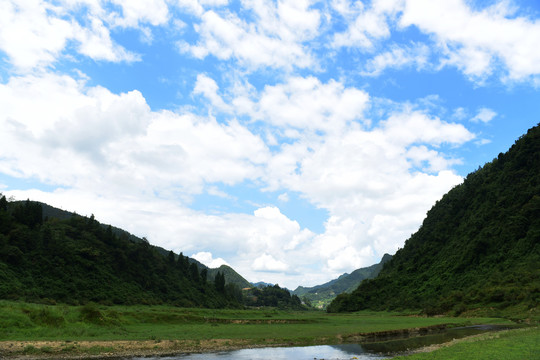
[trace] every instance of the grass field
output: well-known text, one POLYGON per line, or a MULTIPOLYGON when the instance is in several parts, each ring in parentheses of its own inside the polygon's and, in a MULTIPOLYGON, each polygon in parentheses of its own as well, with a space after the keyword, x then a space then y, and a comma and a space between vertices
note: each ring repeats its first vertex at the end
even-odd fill
POLYGON ((269 338, 290 339, 344 336, 361 333, 430 326, 438 324, 450 324, 509 323, 505 320, 489 318, 421 317, 407 316, 397 313, 372 313, 366 312, 351 314, 328 314, 316 311, 308 312, 286 312, 274 310, 219 310, 184 308, 179 308, 164 306, 107 306, 89 305, 85 306, 45 305, 0 301, 0 340, 130 340, 167 339, 265 339, 269 338))
MULTIPOLYGON (((265 345, 303 345, 329 343, 352 340, 363 333, 367 333, 424 327, 442 324, 455 325, 482 324, 511 324, 507 319, 491 318, 420 317, 402 313, 383 313, 363 312, 351 314, 329 314, 317 311, 297 312, 286 312, 269 309, 261 310, 221 310, 182 308, 163 306, 109 306, 91 305, 79 306, 57 305, 44 305, 5 301, 0 301, 0 343, 15 349, 14 343, 23 346, 18 352, 22 354, 30 354, 83 352, 89 354, 115 352, 121 341, 135 341, 153 348, 169 346, 171 351, 186 350, 204 351, 208 349, 265 345), (83 347, 82 342, 88 343, 83 347)), ((9 355, 18 354, 12 351, 9 355)))
POLYGON ((486 360, 535 360, 540 359, 540 328, 535 327, 484 334, 470 338, 458 340, 448 344, 434 351, 406 356, 395 357, 393 360, 486 360))

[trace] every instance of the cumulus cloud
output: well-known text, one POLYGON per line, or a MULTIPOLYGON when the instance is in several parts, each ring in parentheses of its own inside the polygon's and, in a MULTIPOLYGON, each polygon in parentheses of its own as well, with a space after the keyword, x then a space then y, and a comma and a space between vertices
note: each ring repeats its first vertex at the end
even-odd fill
POLYGON ((218 268, 222 265, 225 265, 230 266, 224 259, 220 258, 218 258, 214 259, 212 253, 208 252, 199 252, 197 253, 190 256, 190 257, 196 260, 197 260, 210 268, 218 268))
POLYGON ((397 68, 414 65, 418 68, 440 69, 447 66, 456 67, 472 80, 481 84, 489 77, 494 76, 504 81, 529 81, 537 85, 540 72, 540 52, 535 44, 540 43, 540 22, 536 19, 516 13, 516 7, 507 1, 498 1, 487 7, 473 8, 471 3, 464 0, 452 0, 441 2, 426 0, 374 0, 368 5, 342 0, 333 0, 330 7, 339 15, 347 30, 333 34, 332 47, 337 49, 344 48, 351 48, 370 53, 377 53, 365 65, 364 75, 379 75, 381 71, 387 68, 397 68), (427 39, 412 46, 396 46, 385 42, 393 36, 407 30, 412 26, 427 35, 427 39))
POLYGON ((263 254, 254 260, 252 266, 253 270, 257 271, 270 272, 284 272, 288 270, 289 266, 282 261, 277 260, 271 255, 267 254, 263 254))
POLYGON ((73 27, 71 23, 58 17, 48 15, 47 11, 54 10, 44 2, 38 2, 38 6, 30 2, 3 1, 0 5, 0 43, 0 47, 9 57, 13 65, 20 69, 28 69, 41 64, 48 64, 54 61, 66 45, 67 41, 73 34, 73 27))
POLYGON ((314 38, 320 23, 320 15, 317 10, 311 9, 309 1, 281 1, 276 4, 272 2, 257 2, 243 2, 243 9, 252 13, 256 21, 248 21, 231 12, 219 13, 213 10, 208 10, 201 14, 201 22, 194 27, 200 38, 196 44, 191 44, 182 39, 178 44, 180 51, 189 53, 198 58, 202 59, 211 54, 221 60, 235 59, 249 69, 256 69, 263 66, 292 69, 293 67, 306 68, 315 65, 314 57, 302 43, 314 38))
POLYGON ((111 32, 118 28, 134 28, 140 30, 143 39, 152 40, 151 30, 144 25, 158 26, 166 24, 169 19, 169 9, 165 0, 139 1, 112 1, 121 11, 100 2, 88 1, 63 1, 53 2, 45 0, 27 1, 19 1, 5 0, 0 5, 0 49, 7 54, 10 63, 20 72, 26 72, 50 66, 63 57, 69 57, 71 43, 78 53, 98 61, 123 62, 132 62, 142 60, 139 55, 126 49, 113 40, 111 32))
POLYGON ((498 63, 503 63, 506 74, 501 77, 511 80, 525 80, 530 77, 540 75, 540 50, 534 44, 540 43, 540 24, 537 20, 533 20, 523 16, 516 16, 509 2, 497 2, 493 6, 480 10, 473 9, 463 0, 455 0, 440 2, 436 2, 428 0, 405 0, 402 15, 399 21, 402 27, 414 25, 427 34, 434 36, 437 45, 446 55, 445 63, 460 68, 466 75, 476 78, 486 77, 493 73, 498 63))
POLYGON ((115 25, 125 27, 136 27, 141 23, 147 23, 155 26, 163 24, 167 22, 169 18, 169 9, 166 0, 131 0, 127 1, 117 0, 112 0, 113 3, 122 8, 122 14, 114 14, 114 21, 115 25))
MULTIPOLYGON (((271 124, 284 130, 302 129, 303 132, 310 131, 338 132, 351 121, 363 119, 362 115, 367 106, 369 95, 364 91, 351 87, 346 87, 340 82, 334 80, 324 83, 314 77, 291 77, 284 83, 271 86, 266 86, 256 99, 242 98, 234 98, 233 103, 242 103, 241 114, 248 114, 252 119, 271 124)), ((289 131, 282 134, 291 137, 298 137, 299 132, 289 131)))
POLYGON ((225 103, 221 96, 218 93, 219 88, 215 80, 203 74, 198 74, 196 82, 193 92, 195 94, 199 94, 203 95, 211 102, 212 106, 222 111, 229 111, 231 110, 229 105, 225 103))
POLYGON ((478 114, 471 119, 472 122, 478 122, 487 123, 491 121, 496 115, 497 117, 497 113, 491 109, 487 108, 483 108, 479 109, 478 114))
POLYGON ((389 37, 391 33, 389 22, 400 8, 401 0, 373 0, 370 7, 365 7, 360 4, 353 5, 346 1, 336 1, 332 2, 333 8, 348 19, 348 26, 346 31, 334 34, 332 45, 335 48, 345 47, 352 48, 357 48, 369 51, 373 50, 378 42, 389 37))
POLYGON ((39 177, 49 183, 76 186, 92 177, 97 182, 90 187, 101 193, 100 181, 109 182, 114 191, 132 190, 140 180, 147 186, 146 191, 163 191, 173 184, 177 191, 189 194, 201 191, 205 182, 221 181, 230 184, 259 177, 258 165, 266 160, 266 148, 263 141, 237 122, 221 124, 212 118, 201 118, 191 114, 179 114, 166 111, 152 112, 139 91, 115 94, 101 87, 86 87, 82 82, 67 76, 46 75, 42 76, 13 77, 6 85, 0 85, 0 102, 4 110, 0 118, 4 148, 0 165, 5 173, 39 177), (61 165, 65 160, 75 165, 69 168, 61 165))
MULTIPOLYGON (((325 232, 317 236, 304 253, 323 261, 328 272, 335 274, 354 265, 369 265, 366 261, 385 252, 394 252, 401 243, 395 239, 404 239, 413 233, 431 205, 451 187, 461 182, 461 178, 449 169, 460 160, 447 157, 440 147, 459 146, 476 137, 461 124, 449 122, 406 106, 396 111, 373 127, 363 112, 370 104, 368 94, 355 88, 347 88, 337 81, 323 83, 313 78, 291 78, 284 83, 266 87, 260 92, 242 101, 251 117, 272 125, 272 130, 278 135, 289 134, 293 141, 285 143, 269 158, 264 178, 271 190, 285 189, 299 193, 314 205, 329 211, 329 218, 325 224, 325 232), (297 132, 286 130, 303 129, 297 132), (346 252, 347 258, 340 256, 346 252)), ((269 255, 277 254, 269 251, 269 255)))

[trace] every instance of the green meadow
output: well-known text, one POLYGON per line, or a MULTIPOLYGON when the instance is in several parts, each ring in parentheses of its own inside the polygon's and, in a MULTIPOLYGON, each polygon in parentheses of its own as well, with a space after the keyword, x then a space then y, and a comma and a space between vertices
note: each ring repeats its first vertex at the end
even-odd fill
POLYGON ((243 345, 278 344, 290 344, 301 345, 329 343, 358 339, 361 334, 376 332, 432 326, 442 324, 453 326, 476 324, 511 324, 511 321, 498 318, 481 317, 471 318, 443 317, 421 317, 406 313, 376 312, 364 312, 340 314, 330 314, 318 311, 308 311, 298 312, 267 309, 242 310, 226 309, 218 310, 174 307, 166 306, 106 306, 91 304, 80 306, 58 305, 45 305, 6 301, 0 301, 0 341, 61 341, 72 343, 77 341, 146 340, 162 341, 169 340, 203 341, 217 339, 242 340, 243 345))
POLYGON ((0 301, 0 321, 3 325, 0 329, 0 340, 134 340, 163 339, 240 339, 261 340, 270 338, 284 340, 313 340, 325 337, 348 336, 364 333, 447 324, 455 325, 474 324, 511 323, 507 320, 492 318, 419 317, 405 313, 375 312, 362 312, 350 314, 329 314, 318 311, 295 312, 274 310, 249 310, 180 308, 167 306, 103 306, 91 304, 83 306, 53 305, 43 305, 4 301, 0 301))

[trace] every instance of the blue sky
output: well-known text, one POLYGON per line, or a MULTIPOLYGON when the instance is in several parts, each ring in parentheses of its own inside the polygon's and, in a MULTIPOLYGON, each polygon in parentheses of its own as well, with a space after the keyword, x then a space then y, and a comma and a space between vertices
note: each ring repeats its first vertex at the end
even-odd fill
POLYGON ((0 192, 18 199, 35 199, 116 225, 161 246, 194 257, 212 267, 227 262, 250 281, 265 281, 292 288, 320 284, 351 270, 378 262, 384 253, 394 253, 419 226, 431 205, 469 173, 508 149, 518 137, 537 124, 540 104, 540 6, 537 1, 393 0, 354 1, 266 0, 76 0, 1 0, 0 5, 0 192))

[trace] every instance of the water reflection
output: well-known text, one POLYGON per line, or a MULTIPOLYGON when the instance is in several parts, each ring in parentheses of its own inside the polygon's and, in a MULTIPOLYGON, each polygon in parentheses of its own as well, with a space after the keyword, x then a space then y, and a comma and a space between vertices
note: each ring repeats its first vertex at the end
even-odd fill
POLYGON ((403 353, 412 350, 435 344, 440 344, 448 342, 454 339, 462 338, 468 336, 480 334, 489 331, 493 331, 507 329, 509 326, 487 325, 477 325, 475 326, 459 327, 443 330, 439 332, 421 336, 405 337, 397 339, 390 339, 386 341, 380 341, 369 343, 363 343, 362 346, 365 351, 379 353, 390 354, 403 353))
POLYGON ((364 360, 387 359, 400 353, 404 354, 411 350, 434 344, 444 343, 455 339, 490 331, 506 329, 508 326, 484 325, 448 329, 434 334, 397 339, 393 338, 382 341, 358 344, 323 345, 319 346, 293 347, 260 348, 197 354, 184 354, 171 357, 135 358, 131 360, 288 360, 292 359, 299 360, 348 360, 353 359, 364 360))
MULTIPOLYGON (((344 344, 340 345, 329 345, 298 347, 265 348, 251 349, 246 349, 213 353, 189 354, 172 357, 150 358, 154 360, 288 360, 292 359, 299 360, 348 360, 352 359, 365 360, 387 359, 387 356, 366 353, 362 346, 357 344, 344 344)), ((148 360, 149 358, 136 358, 133 360, 148 360)))

